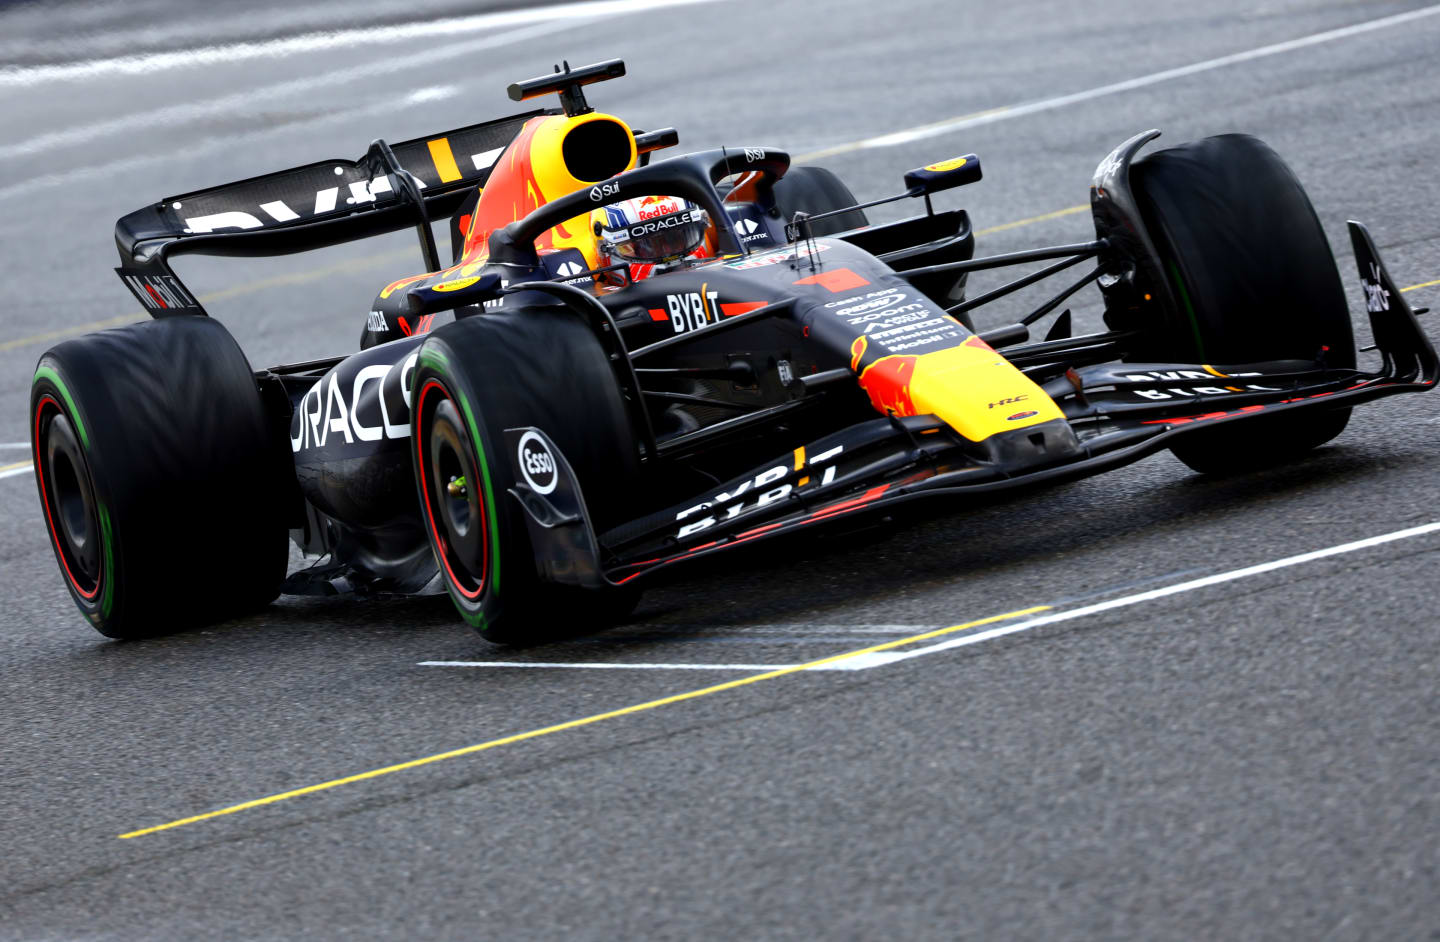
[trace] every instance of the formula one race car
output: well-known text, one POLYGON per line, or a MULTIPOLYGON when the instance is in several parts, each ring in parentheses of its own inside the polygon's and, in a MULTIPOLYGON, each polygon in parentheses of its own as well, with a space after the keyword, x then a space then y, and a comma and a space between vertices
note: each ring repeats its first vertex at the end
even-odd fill
POLYGON ((932 195, 982 178, 973 154, 905 173, 903 194, 859 206, 836 176, 769 147, 735 146, 651 161, 652 153, 678 142, 673 129, 641 132, 586 105, 585 86, 625 73, 617 59, 510 85, 514 101, 558 92, 561 109, 538 110, 395 145, 376 140, 360 161, 330 160, 160 201, 118 220, 119 275, 155 319, 61 343, 39 360, 31 402, 34 467, 54 550, 76 604, 102 634, 123 639, 203 623, 297 592, 449 593, 465 619, 494 641, 533 639, 562 610, 607 619, 629 612, 645 579, 673 564, 931 497, 963 498, 1092 474, 1168 448, 1198 472, 1230 471, 1291 458, 1335 438, 1358 402, 1435 386, 1440 363, 1361 224, 1349 223, 1380 367, 1360 370, 1341 281, 1320 223, 1295 176, 1267 145, 1242 134, 1210 138, 1134 159, 1158 131, 1133 136, 1100 163, 1090 187, 1095 240, 977 259, 966 212, 934 210, 932 195), (416 225, 427 272, 390 282, 368 311, 359 352, 254 371, 226 329, 206 314, 168 266, 180 254, 271 255, 329 245, 416 225), (1015 324, 975 333, 969 314, 979 306, 1084 262, 1084 273, 1015 324), (1072 337, 1066 299, 1093 282, 1104 296, 1106 332, 1072 337), (965 298, 968 272, 1042 261, 1052 263, 977 297, 965 298), (923 215, 867 226, 864 209, 904 197, 924 200, 923 215), (430 220, 449 216, 453 264, 441 266, 430 220), (286 531, 317 564, 287 577, 286 531), (1030 329, 1055 315, 1040 341, 1030 329))

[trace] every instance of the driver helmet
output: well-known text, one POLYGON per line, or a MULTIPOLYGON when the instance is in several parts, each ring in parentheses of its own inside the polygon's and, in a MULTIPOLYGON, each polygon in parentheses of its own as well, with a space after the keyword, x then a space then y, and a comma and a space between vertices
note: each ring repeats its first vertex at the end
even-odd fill
POLYGON ((647 277, 659 267, 667 266, 686 258, 706 258, 711 254, 706 243, 709 220, 707 213, 688 200, 666 196, 647 196, 624 200, 593 211, 591 215, 592 228, 597 240, 601 267, 629 262, 632 281, 647 277))

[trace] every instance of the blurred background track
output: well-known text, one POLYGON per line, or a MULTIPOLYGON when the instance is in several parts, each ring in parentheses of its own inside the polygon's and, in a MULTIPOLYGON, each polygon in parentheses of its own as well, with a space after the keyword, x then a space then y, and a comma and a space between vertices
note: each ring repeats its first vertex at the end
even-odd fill
MULTIPOLYGON (((1428 533, 870 670, 797 673, 128 840, 116 835, 330 780, 684 693, 755 672, 422 666, 422 661, 785 666, 1037 605, 1065 610, 1440 520, 1440 398, 1431 393, 1364 406, 1338 441, 1299 465, 1219 480, 1194 476, 1167 454, 1086 482, 817 543, 797 543, 686 571, 648 593, 632 624, 522 651, 487 646, 457 619, 448 601, 285 600, 251 618, 148 643, 108 643, 83 624, 62 588, 28 475, 0 477, 0 939, 365 937, 1428 938, 1440 922, 1440 762, 1439 535, 1428 533)), ((1087 238, 1086 187, 1096 162, 1134 131, 1162 127, 1161 145, 1234 129, 1258 134, 1286 157, 1308 189, 1339 257, 1362 345, 1370 340, 1343 221, 1365 220, 1415 307, 1440 304, 1439 14, 1417 2, 1016 3, 724 2, 550 6, 446 2, 138 3, 0 4, 0 252, 11 286, 0 326, 0 470, 24 463, 30 371, 55 338, 140 316, 114 275, 113 220, 158 198, 513 112, 505 85, 571 63, 623 56, 631 74, 594 90, 590 102, 641 128, 677 126, 684 148, 763 143, 818 158, 865 200, 895 192, 906 168, 977 151, 986 180, 944 198, 971 211, 985 253, 1087 238), (1149 80, 1032 112, 1018 107, 1145 77, 1149 80), (995 121, 874 139, 988 111, 995 121), (1334 32, 1260 56, 1236 55, 1334 32)), ((377 288, 420 265, 412 236, 403 234, 287 259, 183 259, 180 272, 260 366, 353 350, 377 288)), ((1077 329, 1098 327, 1098 297, 1079 297, 1077 329)), ((203 533, 177 536, 176 553, 203 552, 203 533)))

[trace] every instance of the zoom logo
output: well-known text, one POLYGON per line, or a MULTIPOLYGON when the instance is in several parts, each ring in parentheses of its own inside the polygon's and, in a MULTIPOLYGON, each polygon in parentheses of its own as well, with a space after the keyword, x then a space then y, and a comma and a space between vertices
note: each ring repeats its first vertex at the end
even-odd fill
POLYGON ((519 440, 517 452, 518 464, 527 485, 538 494, 547 495, 554 491, 558 483, 558 471, 556 461, 547 443, 539 434, 532 430, 524 433, 519 440))

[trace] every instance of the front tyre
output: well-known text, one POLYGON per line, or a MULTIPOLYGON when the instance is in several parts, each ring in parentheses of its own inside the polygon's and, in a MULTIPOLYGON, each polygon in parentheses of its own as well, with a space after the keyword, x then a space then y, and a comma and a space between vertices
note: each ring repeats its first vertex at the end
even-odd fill
POLYGON ((622 618, 638 600, 638 592, 616 588, 589 590, 545 583, 537 573, 524 510, 510 492, 518 484, 504 440, 505 429, 533 427, 543 430, 563 453, 576 474, 597 533, 627 518, 638 486, 637 443, 606 353, 585 322, 566 308, 544 307, 471 316, 435 331, 421 347, 411 389, 413 453, 423 521, 445 585, 460 614, 488 640, 500 643, 534 642, 580 626, 622 618))
MULTIPOLYGON (((775 182, 773 189, 776 203, 784 222, 789 223, 797 212, 816 215, 855 206, 857 202, 847 185, 834 172, 822 167, 805 166, 790 168, 784 177, 775 182)), ((826 236, 866 226, 868 222, 864 210, 856 209, 814 222, 810 233, 815 236, 826 236)))
MULTIPOLYGON (((1208 138, 1154 153, 1133 165, 1131 181, 1178 307, 1127 359, 1133 361, 1244 364, 1286 359, 1320 361, 1330 368, 1354 368, 1356 353, 1346 299, 1335 261, 1315 211, 1294 173, 1269 146, 1249 135, 1231 134, 1208 138)), ((1262 418, 1193 432, 1177 441, 1171 451, 1193 470, 1209 473, 1246 470, 1292 459, 1336 437, 1347 426, 1349 408, 1262 418)))

